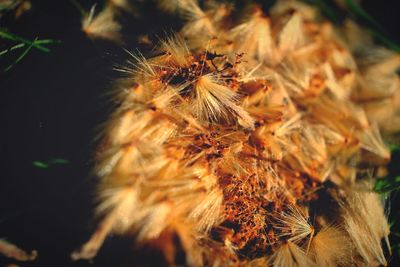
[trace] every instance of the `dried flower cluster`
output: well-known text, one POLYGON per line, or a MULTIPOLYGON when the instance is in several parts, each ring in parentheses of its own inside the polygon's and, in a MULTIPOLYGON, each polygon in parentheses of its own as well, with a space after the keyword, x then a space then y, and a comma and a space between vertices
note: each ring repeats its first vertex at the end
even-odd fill
POLYGON ((18 18, 24 13, 30 10, 31 8, 31 2, 28 0, 0 0, 0 18, 7 12, 13 11, 12 12, 14 13, 14 17, 17 19, 18 18))
POLYGON ((34 250, 29 253, 21 249, 20 248, 4 239, 0 238, 0 254, 1 254, 7 257, 12 258, 19 261, 31 261, 35 260, 38 255, 37 251, 35 250, 34 250))
POLYGON ((120 85, 120 105, 110 119, 98 157, 97 173, 100 177, 98 214, 102 219, 96 232, 80 251, 73 253, 73 259, 94 257, 108 234, 131 234, 138 244, 158 247, 164 253, 166 265, 175 266, 179 252, 185 255, 185 266, 386 266, 389 228, 379 196, 371 191, 371 182, 384 171, 391 155, 380 136, 381 129, 388 133, 399 128, 399 79, 395 72, 400 63, 399 55, 374 45, 369 35, 352 22, 339 29, 322 19, 314 8, 297 1, 280 1, 267 13, 255 6, 239 21, 231 5, 212 5, 204 12, 193 0, 176 0, 159 4, 181 14, 187 21, 180 33, 161 42, 154 56, 146 60, 142 55, 132 54, 134 64, 124 70, 130 77, 120 85))

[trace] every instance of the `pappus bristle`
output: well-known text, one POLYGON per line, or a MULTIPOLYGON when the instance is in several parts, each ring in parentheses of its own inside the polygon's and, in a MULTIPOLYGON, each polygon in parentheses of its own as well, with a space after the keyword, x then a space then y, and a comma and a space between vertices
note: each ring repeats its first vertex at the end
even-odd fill
POLYGON ((377 125, 370 125, 372 126, 367 129, 366 129, 362 138, 361 143, 361 147, 366 150, 373 153, 374 154, 382 160, 386 161, 390 159, 390 152, 386 145, 384 143, 380 135, 377 125))
POLYGON ((132 12, 134 11, 134 7, 130 1, 128 0, 108 0, 109 5, 110 5, 114 7, 128 12, 132 12))
POLYGON ((390 133, 398 131, 400 127, 399 125, 400 117, 398 110, 400 106, 400 90, 398 90, 390 97, 376 100, 363 103, 363 106, 367 114, 372 120, 377 122, 380 128, 382 128, 385 132, 390 133))
POLYGON ((121 27, 119 23, 115 20, 115 16, 114 11, 111 7, 107 7, 101 11, 97 14, 95 14, 95 10, 96 6, 94 5, 91 9, 88 15, 83 19, 82 24, 82 28, 83 32, 87 34, 89 37, 93 38, 104 39, 117 42, 121 42, 122 40, 120 33, 121 27))
POLYGON ((308 267, 313 266, 313 262, 307 255, 304 250, 295 244, 289 241, 284 244, 282 244, 272 256, 270 261, 272 266, 275 267, 287 266, 288 267, 308 267))
POLYGON ((286 136, 291 133, 295 130, 300 128, 301 126, 301 122, 302 114, 298 112, 298 113, 293 116, 286 119, 281 123, 277 127, 277 128, 274 133, 279 137, 284 136, 286 136))
POLYGON ((187 21, 186 25, 181 30, 182 34, 186 36, 194 36, 198 34, 202 34, 210 37, 216 34, 216 29, 214 25, 215 22, 213 21, 211 16, 203 11, 197 4, 194 0, 179 0, 182 11, 183 16, 187 21))
MULTIPOLYGON (((127 66, 117 67, 116 70, 134 76, 134 81, 138 83, 135 87, 135 89, 143 89, 143 85, 148 82, 157 79, 155 69, 151 62, 147 59, 140 53, 133 53, 126 50, 126 51, 130 57, 127 61, 127 66)), ((144 94, 143 90, 141 90, 139 95, 138 92, 131 94, 132 97, 136 97, 144 94)))
POLYGON ((281 57, 303 45, 305 41, 305 37, 303 31, 303 18, 300 13, 295 12, 289 19, 284 27, 281 31, 279 35, 279 42, 278 47, 280 54, 281 52, 281 57))
POLYGON ((306 214, 297 207, 293 206, 289 206, 288 212, 285 212, 278 217, 278 225, 275 227, 281 231, 280 237, 285 237, 287 240, 296 244, 305 244, 306 251, 308 251, 315 232, 314 228, 311 224, 310 220, 306 214))
POLYGON ((234 40, 236 45, 235 50, 238 51, 246 51, 250 56, 255 58, 262 62, 270 60, 274 60, 274 52, 275 46, 271 31, 270 24, 270 20, 264 16, 261 10, 256 9, 253 14, 249 19, 249 20, 237 26, 231 30, 231 35, 234 40))
POLYGON ((352 254, 351 246, 349 244, 348 237, 342 231, 337 228, 330 226, 324 227, 316 233, 311 243, 310 250, 310 254, 313 256, 316 266, 324 266, 328 267, 343 266, 347 266, 351 262, 352 254))
POLYGON ((186 66, 189 62, 189 61, 191 54, 183 38, 177 35, 177 36, 172 37, 168 38, 165 40, 161 41, 160 49, 159 50, 164 53, 165 57, 164 61, 168 64, 172 64, 172 66, 186 66))
POLYGON ((278 0, 274 6, 270 8, 270 13, 272 17, 277 17, 282 16, 288 13, 292 13, 293 11, 300 12, 301 15, 306 19, 311 21, 315 19, 318 14, 318 13, 317 9, 313 6, 308 5, 302 2, 294 0, 278 0))
POLYGON ((349 192, 348 195, 343 202, 338 202, 341 204, 342 216, 345 229, 351 240, 356 250, 355 252, 362 258, 365 264, 375 265, 378 264, 387 265, 386 258, 381 244, 382 240, 386 238, 389 233, 389 228, 384 213, 382 205, 377 194, 372 192, 349 192))
POLYGON ((251 128, 253 123, 252 118, 239 106, 235 103, 236 93, 231 89, 225 86, 218 84, 215 78, 210 75, 204 75, 199 78, 195 84, 194 87, 195 94, 193 104, 194 102, 194 114, 203 121, 226 121, 232 123, 236 120, 246 128, 251 128))
POLYGON ((329 89, 337 98, 342 99, 348 99, 349 95, 350 95, 351 91, 350 89, 354 87, 355 81, 355 73, 351 71, 346 74, 340 79, 337 78, 330 64, 324 64, 323 67, 323 71, 326 77, 326 84, 329 89))
POLYGON ((212 226, 216 224, 220 218, 221 209, 223 198, 222 192, 218 188, 214 188, 211 192, 206 193, 204 197, 201 201, 189 214, 189 218, 194 218, 199 221, 197 221, 197 230, 202 231, 209 231, 212 227, 212 226))

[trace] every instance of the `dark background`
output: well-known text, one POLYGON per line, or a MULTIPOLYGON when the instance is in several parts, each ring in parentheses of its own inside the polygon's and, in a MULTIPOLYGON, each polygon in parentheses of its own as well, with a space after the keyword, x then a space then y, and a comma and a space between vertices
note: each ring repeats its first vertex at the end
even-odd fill
MULTIPOLYGON (((127 239, 112 237, 108 238, 98 256, 92 263, 84 261, 72 263, 68 255, 88 239, 94 227, 92 216, 95 179, 90 173, 94 151, 96 146, 93 138, 97 133, 97 126, 105 120, 112 109, 112 104, 107 96, 113 81, 120 76, 113 68, 116 64, 123 64, 127 55, 122 48, 133 49, 137 47, 144 49, 136 44, 136 36, 141 33, 163 36, 163 32, 168 32, 179 27, 177 19, 161 14, 149 4, 145 4, 141 17, 123 16, 125 46, 104 42, 94 42, 86 37, 80 30, 80 14, 70 1, 64 0, 33 1, 33 8, 16 21, 10 15, 0 19, 0 26, 8 28, 12 32, 29 39, 37 37, 61 40, 61 44, 51 45, 51 53, 44 53, 34 49, 8 73, 1 72, 7 64, 0 57, 0 155, 0 238, 4 237, 26 250, 37 249, 40 257, 34 262, 20 263, 21 266, 128 266, 129 262, 137 260, 139 256, 129 252, 132 243, 127 239), (33 162, 38 160, 45 161, 53 157, 67 159, 71 163, 55 165, 45 169, 34 167, 33 162)), ((365 9, 381 23, 394 40, 399 41, 400 14, 395 1, 371 1, 363 1, 365 9)), ((15 261, 0 256, 0 267, 15 261)), ((81 1, 86 8, 90 7, 91 1, 81 1)), ((391 266, 399 266, 396 259, 392 259, 391 266)))

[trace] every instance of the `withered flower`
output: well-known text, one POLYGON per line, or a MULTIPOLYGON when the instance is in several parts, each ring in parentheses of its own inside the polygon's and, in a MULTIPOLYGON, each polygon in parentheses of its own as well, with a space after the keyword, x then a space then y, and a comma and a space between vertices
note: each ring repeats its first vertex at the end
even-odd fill
MULTIPOLYGON (((186 266, 377 266, 387 264, 381 241, 387 239, 389 229, 380 198, 370 190, 373 170, 384 167, 390 159, 390 154, 380 135, 382 127, 387 134, 391 129, 383 119, 388 114, 390 120, 397 120, 394 116, 398 109, 399 82, 394 70, 400 65, 399 56, 371 43, 363 48, 365 53, 356 53, 364 39, 350 34, 348 28, 336 28, 331 23, 320 20, 316 10, 297 1, 278 1, 268 16, 259 8, 255 8, 237 25, 231 25, 238 20, 228 19, 232 12, 213 9, 202 11, 193 0, 172 1, 189 21, 180 33, 160 43, 156 56, 146 59, 141 54, 132 54, 132 64, 123 70, 129 78, 119 90, 120 104, 106 127, 96 170, 100 177, 98 214, 102 219, 97 230, 89 241, 73 255, 74 259, 94 257, 108 233, 132 234, 136 242, 144 246, 154 244, 164 253, 166 265, 175 266, 174 250, 185 252, 186 266), (392 103, 390 107, 381 107, 382 100, 392 103), (179 246, 174 243, 172 236, 179 237, 179 246)), ((353 22, 352 31, 362 31, 353 22)))

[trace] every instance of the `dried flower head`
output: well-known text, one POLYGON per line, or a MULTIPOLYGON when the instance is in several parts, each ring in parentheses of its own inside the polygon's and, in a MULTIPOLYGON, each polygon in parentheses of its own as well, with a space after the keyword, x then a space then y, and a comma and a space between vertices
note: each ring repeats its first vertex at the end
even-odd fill
MULTIPOLYGON (((318 21, 315 9, 296 1, 278 1, 268 16, 257 7, 237 25, 234 19, 229 19, 230 12, 213 7, 203 11, 194 1, 180 0, 174 2, 188 22, 178 34, 161 42, 153 57, 146 58, 140 54, 131 54, 131 63, 123 70, 129 79, 120 88, 120 103, 105 130, 96 170, 100 177, 98 214, 103 218, 96 232, 83 248, 72 255, 74 259, 94 257, 107 235, 133 233, 137 244, 155 245, 164 253, 165 265, 176 266, 176 250, 184 251, 186 265, 195 266, 375 266, 387 264, 381 242, 390 234, 379 198, 364 180, 374 179, 368 173, 385 166, 390 159, 390 154, 380 135, 380 126, 390 130, 380 118, 378 106, 371 110, 372 101, 394 99, 399 95, 399 83, 393 83, 399 56, 372 45, 365 52, 372 57, 353 56, 362 39, 349 40, 348 30, 336 28, 328 22, 318 21), (180 245, 172 240, 177 237, 180 245)), ((390 111, 384 109, 382 114, 394 114, 399 108, 393 103, 390 111)))
POLYGON ((122 41, 120 34, 121 27, 119 23, 115 19, 115 12, 113 8, 109 6, 104 9, 97 14, 95 14, 95 10, 96 6, 94 5, 90 10, 86 17, 83 18, 82 25, 82 30, 85 34, 91 38, 98 39, 103 39, 118 42, 122 41))
POLYGON ((38 254, 36 250, 34 250, 29 253, 19 248, 15 245, 9 242, 4 239, 0 239, 0 253, 5 256, 20 261, 31 261, 35 260, 38 254))

